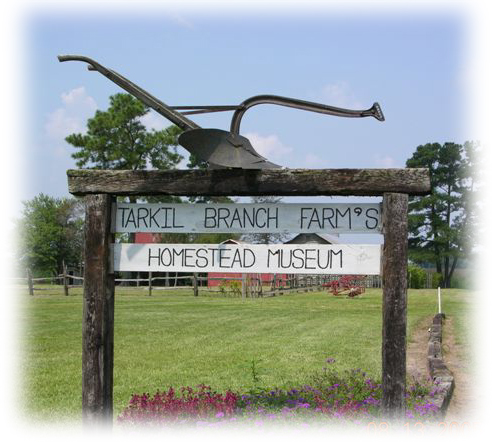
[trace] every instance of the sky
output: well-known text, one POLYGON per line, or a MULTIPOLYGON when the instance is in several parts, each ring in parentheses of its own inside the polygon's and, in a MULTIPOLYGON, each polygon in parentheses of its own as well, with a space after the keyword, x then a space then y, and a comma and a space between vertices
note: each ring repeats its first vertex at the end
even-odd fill
MULTIPOLYGON (((358 168, 403 167, 418 145, 430 142, 463 142, 475 136, 466 126, 466 69, 467 19, 454 12, 426 13, 420 12, 383 14, 323 9, 318 13, 265 13, 240 11, 226 12, 185 9, 142 9, 137 14, 104 12, 88 9, 80 11, 32 11, 25 19, 26 78, 28 119, 22 167, 29 179, 22 181, 20 200, 30 199, 42 192, 56 197, 68 196, 66 170, 77 167, 71 155, 77 150, 63 140, 71 133, 84 133, 88 119, 98 110, 107 110, 110 96, 123 90, 98 73, 87 71, 86 64, 79 62, 58 63, 57 54, 85 55, 122 74, 169 105, 237 104, 254 95, 274 94, 352 109, 368 109, 376 100, 380 104, 387 120, 341 118, 271 105, 261 105, 248 110, 242 122, 241 131, 259 152, 272 161, 288 168, 358 168)), ((201 126, 228 130, 232 112, 191 117, 201 126)), ((159 130, 169 125, 169 121, 152 111, 143 119, 147 127, 159 130)), ((182 154, 187 157, 187 150, 180 148, 182 154)))

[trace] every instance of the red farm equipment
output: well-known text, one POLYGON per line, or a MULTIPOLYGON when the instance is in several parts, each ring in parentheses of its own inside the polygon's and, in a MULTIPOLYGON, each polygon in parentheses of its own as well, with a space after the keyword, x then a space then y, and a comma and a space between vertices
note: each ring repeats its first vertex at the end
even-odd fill
POLYGON ((353 298, 360 295, 365 292, 365 277, 358 275, 344 275, 335 280, 331 281, 323 285, 329 292, 335 296, 341 296, 345 295, 348 297, 353 298))

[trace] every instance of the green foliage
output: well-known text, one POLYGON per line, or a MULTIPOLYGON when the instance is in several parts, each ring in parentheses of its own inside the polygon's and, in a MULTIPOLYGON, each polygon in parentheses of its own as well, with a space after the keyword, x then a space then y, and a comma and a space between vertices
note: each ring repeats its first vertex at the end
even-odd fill
POLYGON ((204 170, 208 168, 208 164, 204 161, 197 158, 194 154, 190 154, 187 166, 190 169, 199 169, 204 170))
POLYGON ((425 270, 415 265, 410 264, 408 267, 408 274, 409 288, 413 288, 418 289, 425 288, 426 280, 427 275, 425 270))
POLYGON ((232 280, 230 281, 228 281, 229 288, 231 292, 232 292, 234 296, 241 296, 242 294, 242 285, 240 281, 232 280))
POLYGON ((435 289, 441 286, 442 275, 439 273, 433 273, 432 276, 432 288, 435 289))
POLYGON ((260 382, 262 377, 259 370, 259 364, 261 360, 252 359, 251 364, 251 374, 253 385, 257 386, 260 382))
POLYGON ((442 285, 449 288, 453 273, 460 259, 469 257, 476 242, 475 235, 478 229, 478 211, 477 190, 480 185, 481 172, 479 166, 479 145, 474 142, 467 142, 463 145, 452 143, 433 143, 418 146, 412 157, 407 161, 406 166, 427 168, 430 172, 432 193, 426 196, 412 197, 409 204, 409 256, 415 264, 433 262, 437 272, 442 275, 442 285))
POLYGON ((78 200, 71 198, 55 198, 41 194, 31 200, 23 202, 24 206, 21 219, 18 224, 20 259, 23 267, 30 267, 35 276, 51 276, 61 272, 63 261, 68 266, 76 266, 80 264, 83 242, 83 230, 82 207, 78 200))
POLYGON ((220 293, 224 296, 238 297, 242 296, 242 285, 240 281, 232 280, 222 280, 219 285, 219 289, 220 293))
POLYGON ((76 160, 77 166, 81 168, 86 167, 100 169, 121 169, 142 170, 150 166, 157 169, 173 169, 182 158, 176 151, 177 137, 182 131, 174 125, 160 131, 153 130, 149 132, 141 122, 141 118, 149 112, 149 108, 135 98, 128 94, 119 93, 110 97, 110 106, 107 111, 97 111, 94 117, 87 121, 87 134, 70 134, 65 140, 79 150, 71 156, 76 160))

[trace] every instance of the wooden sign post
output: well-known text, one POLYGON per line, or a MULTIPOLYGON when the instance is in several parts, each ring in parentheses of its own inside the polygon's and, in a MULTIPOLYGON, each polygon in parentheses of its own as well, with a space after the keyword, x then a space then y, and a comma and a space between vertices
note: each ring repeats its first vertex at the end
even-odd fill
MULTIPOLYGON (((163 228, 182 225, 172 207, 161 208, 149 205, 131 213, 131 206, 115 205, 115 196, 175 195, 180 196, 253 196, 264 195, 287 196, 383 196, 382 211, 379 206, 347 205, 336 207, 326 205, 315 210, 309 205, 286 209, 289 213, 281 218, 291 224, 276 229, 302 228, 306 231, 378 231, 382 228, 384 236, 384 249, 382 258, 383 290, 382 344, 383 410, 384 416, 397 419, 405 416, 407 268, 407 217, 408 195, 424 195, 430 193, 430 178, 427 169, 334 169, 330 170, 280 169, 254 170, 221 169, 213 170, 138 171, 75 170, 67 171, 70 193, 85 197, 86 213, 85 238, 85 275, 84 292, 82 402, 84 421, 89 423, 102 422, 111 423, 113 410, 114 271, 133 259, 124 255, 130 245, 113 246, 113 232, 129 226, 138 229, 154 223, 163 228)), ((207 251, 206 247, 195 247, 164 251, 163 245, 152 244, 132 250, 142 254, 137 261, 146 268, 170 262, 195 273, 201 265, 235 265, 246 275, 253 254, 260 264, 253 272, 275 265, 287 266, 290 273, 326 272, 330 264, 333 272, 348 268, 352 274, 358 269, 365 274, 379 272, 379 252, 368 246, 340 246, 329 248, 303 247, 294 255, 289 247, 273 247, 259 251, 252 247, 241 256, 240 248, 225 248, 226 252, 207 251)), ((220 224, 241 229, 253 218, 253 227, 261 230, 269 218, 263 207, 257 207, 256 215, 240 206, 238 212, 227 210, 190 215, 196 229, 220 224)), ((276 211, 270 214, 272 224, 276 221, 276 211)))
POLYGON ((382 406, 385 417, 399 419, 405 418, 406 357, 407 296, 407 258, 408 236, 407 224, 408 194, 385 193, 383 197, 383 221, 384 243, 382 269, 383 303, 382 358, 382 385, 383 391, 382 406))
POLYGON ((114 240, 111 230, 111 205, 114 200, 109 194, 102 194, 85 195, 85 263, 84 286, 83 321, 82 373, 82 408, 84 421, 94 423, 108 422, 112 420, 113 414, 113 371, 114 349, 114 274, 112 267, 110 252, 110 245, 114 240))

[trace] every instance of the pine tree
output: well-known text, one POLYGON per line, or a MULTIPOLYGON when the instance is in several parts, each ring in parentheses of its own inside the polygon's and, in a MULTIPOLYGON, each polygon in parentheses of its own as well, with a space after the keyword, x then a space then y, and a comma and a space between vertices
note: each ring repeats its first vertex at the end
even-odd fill
POLYGON ((477 154, 479 147, 477 143, 468 142, 463 145, 452 143, 431 143, 418 146, 411 158, 406 162, 406 167, 423 167, 429 169, 431 181, 431 195, 410 198, 409 207, 409 256, 415 263, 433 263, 442 280, 442 287, 450 287, 452 276, 460 259, 468 258, 474 246, 473 233, 477 227, 477 187, 478 171, 477 154))

